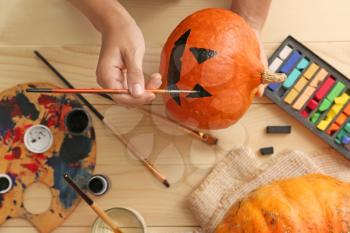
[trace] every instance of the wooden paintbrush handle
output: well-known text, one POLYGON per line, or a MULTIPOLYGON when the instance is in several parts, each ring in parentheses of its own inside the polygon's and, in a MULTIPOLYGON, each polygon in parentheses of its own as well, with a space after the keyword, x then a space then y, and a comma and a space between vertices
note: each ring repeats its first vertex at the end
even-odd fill
POLYGON ((213 136, 208 133, 201 132, 197 130, 189 128, 190 127, 185 126, 178 122, 174 122, 174 121, 163 116, 157 113, 153 112, 151 112, 141 107, 136 110, 146 115, 147 116, 152 117, 152 116, 163 122, 167 124, 178 128, 190 134, 200 140, 210 145, 214 145, 217 144, 218 140, 217 138, 213 136))
POLYGON ((142 162, 147 169, 159 180, 168 187, 169 183, 167 182, 165 177, 161 175, 161 174, 145 157, 140 151, 123 136, 111 123, 110 124, 106 118, 104 118, 103 121, 104 124, 115 134, 134 155, 138 158, 140 162, 142 162))
POLYGON ((108 216, 104 210, 103 210, 98 206, 94 203, 91 205, 90 206, 101 219, 115 232, 113 233, 122 233, 122 232, 118 225, 108 216))

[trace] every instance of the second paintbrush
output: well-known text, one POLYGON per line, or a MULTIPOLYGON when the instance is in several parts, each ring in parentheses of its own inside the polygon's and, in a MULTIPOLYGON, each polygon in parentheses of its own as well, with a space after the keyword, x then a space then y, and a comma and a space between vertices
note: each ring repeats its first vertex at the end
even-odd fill
MULTIPOLYGON (((95 94, 97 93, 102 94, 100 93, 109 94, 128 94, 130 93, 128 89, 111 89, 91 88, 81 88, 77 89, 61 88, 30 88, 26 89, 26 92, 39 93, 78 93, 82 94, 91 93, 95 94)), ((149 90, 145 90, 145 92, 160 93, 196 93, 199 91, 193 90, 175 90, 155 89, 147 89, 149 90)))

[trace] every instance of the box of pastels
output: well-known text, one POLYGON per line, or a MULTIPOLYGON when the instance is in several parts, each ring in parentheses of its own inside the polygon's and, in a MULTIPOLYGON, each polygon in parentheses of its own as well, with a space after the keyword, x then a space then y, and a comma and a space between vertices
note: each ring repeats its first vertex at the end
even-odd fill
POLYGON ((269 69, 273 71, 287 74, 287 78, 283 83, 277 84, 271 84, 266 88, 265 95, 274 102, 334 148, 350 160, 350 81, 341 73, 295 39, 289 35, 269 59, 269 69))

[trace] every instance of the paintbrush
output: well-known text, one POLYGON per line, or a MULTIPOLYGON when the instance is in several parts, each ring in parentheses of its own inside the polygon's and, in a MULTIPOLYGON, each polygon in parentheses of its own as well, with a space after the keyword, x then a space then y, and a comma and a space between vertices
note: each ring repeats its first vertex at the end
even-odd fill
POLYGON ((67 183, 76 191, 79 195, 94 211, 113 231, 115 233, 122 233, 122 232, 118 225, 106 214, 102 208, 101 208, 80 189, 75 183, 68 175, 69 174, 64 174, 64 178, 67 183))
MULTIPOLYGON (((137 108, 135 109, 147 115, 152 115, 158 119, 169 125, 175 126, 176 127, 188 133, 200 140, 210 145, 212 145, 217 144, 218 140, 217 138, 207 133, 192 129, 181 124, 177 122, 175 122, 163 116, 158 114, 152 113, 149 111, 142 108, 137 108)), ((39 52, 35 50, 34 49, 34 54, 45 64, 46 64, 49 69, 67 86, 70 88, 74 89, 74 87, 56 68, 39 52)), ((106 99, 113 101, 112 97, 109 95, 102 93, 98 93, 98 95, 106 99)), ((86 99, 84 97, 85 101, 81 99, 85 104, 88 103, 86 99)), ((91 105, 90 102, 88 106, 91 105)), ((94 112, 96 114, 100 114, 95 112, 94 112)), ((79 98, 79 94, 77 94, 79 98)))
MULTIPOLYGON (((134 146, 114 127, 108 121, 89 101, 80 94, 77 93, 76 96, 94 113, 97 118, 103 122, 105 126, 107 126, 122 143, 126 146, 132 149, 131 150, 131 151, 155 177, 162 182, 165 187, 170 188, 170 184, 164 176, 155 168, 153 166, 143 155, 142 153, 138 151, 136 147, 134 146)), ((34 52, 52 71, 70 88, 74 89, 74 87, 49 63, 48 62, 39 52, 35 51, 34 52)), ((102 95, 108 96, 109 95, 101 94, 102 95)))
MULTIPOLYGON (((107 94, 130 94, 130 91, 127 89, 112 89, 92 88, 78 88, 74 89, 60 88, 30 88, 26 89, 26 92, 37 93, 76 93, 85 94, 89 93, 98 94, 102 93, 107 94)), ((174 90, 154 89, 148 89, 144 91, 146 92, 159 93, 196 93, 200 91, 192 90, 174 90)))

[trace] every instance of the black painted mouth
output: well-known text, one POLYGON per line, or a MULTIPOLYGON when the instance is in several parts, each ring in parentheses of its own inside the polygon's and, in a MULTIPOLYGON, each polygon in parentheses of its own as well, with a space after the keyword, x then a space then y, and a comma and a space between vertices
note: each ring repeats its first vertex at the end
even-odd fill
MULTIPOLYGON (((168 84, 167 86, 168 90, 179 90, 177 84, 180 80, 180 76, 182 65, 181 59, 185 51, 186 44, 189 37, 191 33, 191 29, 189 29, 176 41, 172 50, 170 59, 169 64, 168 76, 167 78, 168 84)), ((195 58, 198 64, 201 64, 213 57, 217 55, 217 52, 209 49, 192 47, 189 49, 195 58)), ((197 91, 196 93, 191 93, 185 97, 192 98, 200 98, 209 97, 212 95, 199 84, 196 84, 193 89, 197 91)), ((170 95, 175 102, 181 107, 180 93, 170 93, 170 95)))
POLYGON ((213 96, 210 93, 199 84, 196 84, 194 88, 191 90, 194 90, 198 92, 188 94, 187 97, 192 98, 201 98, 213 96))

